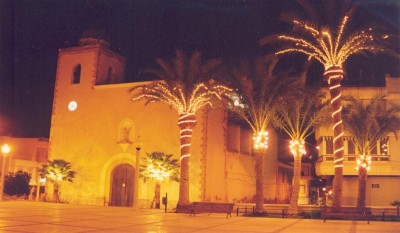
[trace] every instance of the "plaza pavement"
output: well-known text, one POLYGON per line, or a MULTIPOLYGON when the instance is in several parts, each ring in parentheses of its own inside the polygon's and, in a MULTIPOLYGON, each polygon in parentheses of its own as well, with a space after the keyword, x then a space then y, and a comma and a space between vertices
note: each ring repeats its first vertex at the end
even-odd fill
POLYGON ((0 232, 39 232, 43 233, 58 232, 64 232, 68 233, 79 232, 149 232, 153 233, 164 232, 214 232, 218 233, 227 232, 237 233, 264 232, 276 233, 280 232, 307 233, 319 232, 323 233, 362 232, 373 233, 400 232, 400 222, 385 222, 373 221, 369 224, 365 221, 346 221, 332 220, 325 223, 321 220, 299 219, 264 218, 236 217, 226 218, 226 214, 201 214, 193 217, 187 214, 165 213, 161 210, 142 209, 136 211, 131 208, 76 205, 23 201, 2 201, 0 205, 0 232))

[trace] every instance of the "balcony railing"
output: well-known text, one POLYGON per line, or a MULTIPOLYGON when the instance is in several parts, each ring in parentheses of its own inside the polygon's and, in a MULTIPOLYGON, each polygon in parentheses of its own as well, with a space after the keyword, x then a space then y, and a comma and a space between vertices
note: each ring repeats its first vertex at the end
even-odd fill
MULTIPOLYGON (((390 156, 388 155, 371 155, 371 160, 374 161, 390 161, 390 156)), ((319 162, 326 161, 334 161, 334 155, 321 155, 318 160, 319 162)), ((359 155, 344 155, 344 161, 354 161, 354 163, 357 159, 357 156, 359 155)))

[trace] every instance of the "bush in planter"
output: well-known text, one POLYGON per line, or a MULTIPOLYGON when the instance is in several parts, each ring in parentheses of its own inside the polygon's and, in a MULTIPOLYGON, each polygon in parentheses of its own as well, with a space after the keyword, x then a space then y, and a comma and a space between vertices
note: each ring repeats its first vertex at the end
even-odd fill
POLYGON ((29 186, 30 178, 31 180, 31 175, 21 170, 14 173, 8 173, 10 174, 5 177, 4 189, 4 193, 11 196, 16 196, 29 195, 30 190, 29 186))

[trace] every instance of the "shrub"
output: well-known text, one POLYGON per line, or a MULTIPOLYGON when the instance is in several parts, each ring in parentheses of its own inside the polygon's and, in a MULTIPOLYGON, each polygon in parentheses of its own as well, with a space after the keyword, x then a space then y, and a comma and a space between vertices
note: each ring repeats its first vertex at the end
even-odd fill
POLYGON ((400 201, 398 200, 396 200, 392 202, 391 205, 394 206, 400 206, 400 201))
POLYGON ((5 177, 4 189, 4 193, 11 196, 14 195, 20 196, 23 195, 29 195, 30 190, 29 188, 29 184, 31 177, 31 175, 21 170, 14 173, 8 173, 10 174, 5 177))

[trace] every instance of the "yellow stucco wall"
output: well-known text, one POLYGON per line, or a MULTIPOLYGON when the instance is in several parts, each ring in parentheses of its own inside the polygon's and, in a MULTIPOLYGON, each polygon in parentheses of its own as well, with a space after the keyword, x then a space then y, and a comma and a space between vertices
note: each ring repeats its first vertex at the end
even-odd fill
MULTIPOLYGON (((367 196, 367 205, 388 205, 393 201, 399 199, 400 191, 392 186, 400 181, 400 142, 393 134, 389 134, 389 161, 372 161, 371 169, 368 173, 367 196), (379 184, 379 188, 372 188, 372 184, 379 184)), ((386 78, 386 87, 348 87, 343 88, 343 96, 352 96, 356 98, 367 100, 377 94, 382 94, 386 95, 387 102, 400 106, 400 78, 386 78)), ((344 173, 343 190, 343 205, 353 206, 356 204, 358 181, 356 168, 356 161, 346 161, 345 158, 343 173, 344 173)), ((321 160, 316 163, 316 173, 320 176, 333 176, 334 174, 333 161, 325 161, 321 160)), ((320 127, 316 133, 316 138, 317 140, 322 136, 332 136, 333 134, 331 127, 320 127)), ((320 155, 323 155, 325 150, 324 144, 320 144, 320 155)), ((345 153, 347 150, 345 147, 345 153)))
MULTIPOLYGON (((53 107, 49 148, 50 159, 63 159, 72 163, 73 168, 77 173, 73 183, 62 183, 61 200, 72 203, 106 205, 110 202, 111 176, 113 169, 120 164, 128 164, 136 169, 136 152, 134 143, 121 143, 122 137, 127 137, 128 141, 135 142, 139 136, 142 143, 141 156, 154 151, 161 151, 179 158, 180 150, 179 129, 177 125, 178 116, 176 112, 164 103, 153 103, 145 106, 143 102, 132 102, 128 91, 132 87, 141 83, 130 83, 95 85, 96 80, 102 79, 96 83, 104 84, 104 76, 111 64, 118 76, 125 65, 124 59, 108 50, 97 45, 89 45, 60 50, 53 107), (80 83, 72 84, 73 71, 77 64, 81 64, 81 76, 80 83), (128 136, 121 136, 120 128, 125 122, 133 122, 132 129, 128 136), (69 101, 77 101, 77 107, 73 112, 68 109, 69 101)), ((226 152, 226 113, 221 109, 212 110, 205 108, 196 114, 197 122, 193 132, 190 162, 190 201, 237 201, 253 197, 255 192, 254 163, 253 156, 226 152)), ((272 143, 265 158, 266 199, 275 197, 276 169, 276 143, 272 143)), ((154 195, 154 182, 140 182, 139 201, 141 207, 147 207, 154 195)), ((161 195, 168 193, 170 207, 177 203, 179 183, 172 181, 166 181, 161 184, 161 195)), ((51 192, 47 195, 51 199, 51 192)))

